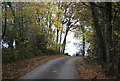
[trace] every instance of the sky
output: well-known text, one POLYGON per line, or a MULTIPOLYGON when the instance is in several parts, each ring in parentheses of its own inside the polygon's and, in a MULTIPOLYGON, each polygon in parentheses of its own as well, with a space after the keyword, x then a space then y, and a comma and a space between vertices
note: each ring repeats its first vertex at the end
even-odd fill
MULTIPOLYGON (((77 46, 74 45, 74 43, 83 43, 79 41, 83 39, 79 39, 78 41, 78 39, 74 37, 74 32, 71 32, 69 31, 67 38, 66 44, 65 53, 67 53, 72 56, 72 55, 77 53, 80 49, 78 51, 78 48, 81 48, 82 50, 82 46, 77 47, 77 46)), ((86 43, 85 48, 85 55, 87 55, 87 50, 90 44, 88 43, 86 43)))
POLYGON ((75 37, 74 39, 74 33, 73 32, 69 32, 67 37, 66 46, 65 53, 69 53, 69 55, 72 55, 78 51, 77 47, 73 44, 78 41, 75 37))

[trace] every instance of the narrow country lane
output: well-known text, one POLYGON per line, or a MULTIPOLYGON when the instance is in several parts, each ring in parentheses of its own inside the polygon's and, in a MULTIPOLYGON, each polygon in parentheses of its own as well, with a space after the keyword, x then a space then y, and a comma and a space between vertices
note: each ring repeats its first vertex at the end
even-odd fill
POLYGON ((31 71, 24 75, 25 76, 20 77, 20 79, 79 79, 79 76, 77 70, 76 71, 75 61, 81 57, 60 57, 62 58, 57 58, 50 61, 39 66, 35 69, 31 71))

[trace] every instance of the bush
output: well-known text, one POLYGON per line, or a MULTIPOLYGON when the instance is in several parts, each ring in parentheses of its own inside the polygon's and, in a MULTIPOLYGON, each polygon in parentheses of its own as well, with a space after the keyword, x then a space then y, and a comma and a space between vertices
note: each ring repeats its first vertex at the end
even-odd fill
POLYGON ((43 50, 37 50, 35 53, 36 56, 43 55, 44 55, 42 51, 43 50))
POLYGON ((8 48, 4 48, 2 51, 2 62, 5 63, 11 62, 24 59, 34 57, 32 56, 36 56, 35 55, 32 50, 34 50, 32 48, 24 47, 25 48, 12 49, 8 48))
POLYGON ((15 61, 17 60, 19 55, 19 51, 18 51, 14 49, 2 49, 2 61, 3 63, 15 61))
POLYGON ((50 55, 61 54, 58 50, 47 49, 43 51, 45 52, 43 53, 50 55))
POLYGON ((6 63, 15 61, 24 59, 31 58, 35 56, 41 56, 46 55, 44 54, 51 55, 60 54, 60 52, 55 50, 50 49, 42 50, 38 49, 40 50, 35 49, 31 47, 21 47, 23 48, 18 48, 14 49, 6 48, 3 49, 2 57, 3 61, 2 59, 3 63, 6 63))

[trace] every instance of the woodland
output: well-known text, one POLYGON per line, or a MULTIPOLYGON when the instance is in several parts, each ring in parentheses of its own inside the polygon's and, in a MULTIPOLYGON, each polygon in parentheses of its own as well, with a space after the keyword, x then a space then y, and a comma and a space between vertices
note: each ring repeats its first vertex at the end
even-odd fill
POLYGON ((2 47, 2 57, 3 63, 6 63, 24 59, 29 58, 36 56, 53 55, 60 54, 64 54, 65 52, 66 43, 68 32, 74 32, 74 37, 82 39, 82 47, 81 52, 83 57, 85 54, 85 49, 86 43, 90 43, 89 49, 87 50, 88 54, 88 56, 92 56, 92 57, 101 67, 105 69, 106 75, 111 76, 115 76, 115 77, 120 79, 120 2, 47 2, 49 3, 43 2, 4 2, 0 5, 2 5, 2 11, 1 16, 2 14, 2 19, 0 19, 2 22, 2 41, 1 39, 2 47))

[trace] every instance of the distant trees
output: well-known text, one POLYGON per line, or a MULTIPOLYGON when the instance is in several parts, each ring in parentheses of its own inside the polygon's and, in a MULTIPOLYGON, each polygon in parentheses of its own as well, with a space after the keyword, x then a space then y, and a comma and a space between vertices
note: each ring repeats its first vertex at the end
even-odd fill
POLYGON ((75 17, 80 20, 79 21, 78 23, 74 28, 75 35, 74 36, 80 40, 81 43, 82 41, 82 45, 80 42, 79 47, 83 46, 81 47, 83 48, 79 48, 80 50, 78 51, 81 51, 83 57, 84 55, 85 57, 85 49, 87 42, 90 38, 90 36, 93 31, 93 29, 91 27, 93 22, 92 21, 90 8, 87 7, 85 3, 85 6, 84 3, 78 2, 80 3, 76 3, 75 7, 74 11, 75 9, 75 17))
POLYGON ((66 43, 66 40, 67 36, 70 30, 71 32, 74 28, 75 25, 76 27, 76 23, 79 22, 79 19, 74 16, 76 16, 74 11, 76 3, 72 2, 63 2, 62 5, 62 9, 64 12, 63 13, 63 17, 62 22, 63 26, 66 26, 62 28, 64 28, 64 33, 65 31, 62 45, 62 53, 66 52, 65 51, 66 43))

